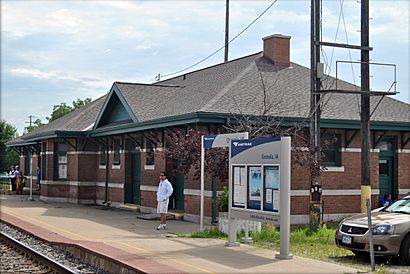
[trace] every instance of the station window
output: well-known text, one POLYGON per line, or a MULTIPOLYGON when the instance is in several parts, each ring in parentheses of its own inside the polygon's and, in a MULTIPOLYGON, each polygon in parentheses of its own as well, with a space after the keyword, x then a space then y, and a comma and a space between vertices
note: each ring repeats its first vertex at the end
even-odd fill
POLYGON ((57 180, 63 180, 67 179, 67 148, 68 150, 67 144, 63 143, 56 143, 56 147, 55 160, 56 163, 54 173, 57 180))
POLYGON ((103 147, 105 146, 100 145, 100 150, 99 157, 100 155, 99 161, 99 165, 104 166, 106 165, 107 161, 107 148, 103 147))
POLYGON ((31 177, 31 173, 30 164, 31 166, 32 153, 29 151, 26 155, 25 159, 24 170, 24 175, 30 175, 31 177))
POLYGON ((120 147, 118 143, 114 142, 114 157, 113 164, 116 165, 120 165, 120 147))
POLYGON ((340 145, 341 147, 340 136, 337 134, 325 134, 325 135, 322 139, 322 151, 324 155, 324 159, 322 163, 323 166, 341 166, 341 156, 340 145))
POLYGON ((154 152, 155 148, 152 142, 148 140, 146 142, 146 164, 147 166, 151 165, 155 165, 155 154, 154 152))

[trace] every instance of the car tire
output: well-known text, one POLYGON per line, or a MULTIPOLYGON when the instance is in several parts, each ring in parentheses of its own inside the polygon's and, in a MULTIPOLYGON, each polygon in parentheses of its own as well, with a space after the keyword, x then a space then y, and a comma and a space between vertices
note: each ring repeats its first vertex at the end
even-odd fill
POLYGON ((401 264, 406 265, 410 265, 410 235, 407 235, 405 239, 403 241, 401 245, 400 252, 400 260, 401 264))

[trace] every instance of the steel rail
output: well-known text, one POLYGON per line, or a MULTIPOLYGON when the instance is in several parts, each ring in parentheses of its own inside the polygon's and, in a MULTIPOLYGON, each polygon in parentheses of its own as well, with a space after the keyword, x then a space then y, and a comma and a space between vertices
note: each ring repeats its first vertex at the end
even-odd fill
POLYGON ((42 254, 21 242, 17 240, 2 232, 0 232, 0 239, 8 244, 9 244, 18 249, 22 252, 28 255, 35 260, 45 265, 58 273, 65 274, 71 274, 78 273, 74 271, 52 259, 43 254, 42 254))

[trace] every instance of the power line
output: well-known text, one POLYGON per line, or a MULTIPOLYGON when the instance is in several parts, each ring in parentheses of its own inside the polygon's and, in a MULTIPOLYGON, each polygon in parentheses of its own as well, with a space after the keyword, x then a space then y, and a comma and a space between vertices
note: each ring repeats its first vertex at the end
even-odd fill
MULTIPOLYGON (((223 46, 219 48, 211 54, 208 56, 199 61, 192 65, 184 69, 171 73, 164 75, 159 75, 155 78, 157 79, 161 77, 166 77, 178 74, 191 68, 194 67, 210 58, 220 51, 225 48, 225 45, 223 45, 223 46)), ((275 0, 258 16, 245 28, 234 37, 228 42, 228 45, 232 42, 242 34, 248 29, 260 18, 279 0, 275 0)))

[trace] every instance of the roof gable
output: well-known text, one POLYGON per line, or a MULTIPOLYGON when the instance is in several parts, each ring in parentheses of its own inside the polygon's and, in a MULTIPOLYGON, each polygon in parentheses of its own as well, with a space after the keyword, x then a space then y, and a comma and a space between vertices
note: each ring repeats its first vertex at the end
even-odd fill
POLYGON ((95 123, 93 129, 113 125, 129 123, 137 123, 138 119, 133 112, 122 94, 116 85, 116 83, 114 83, 98 115, 95 123))

